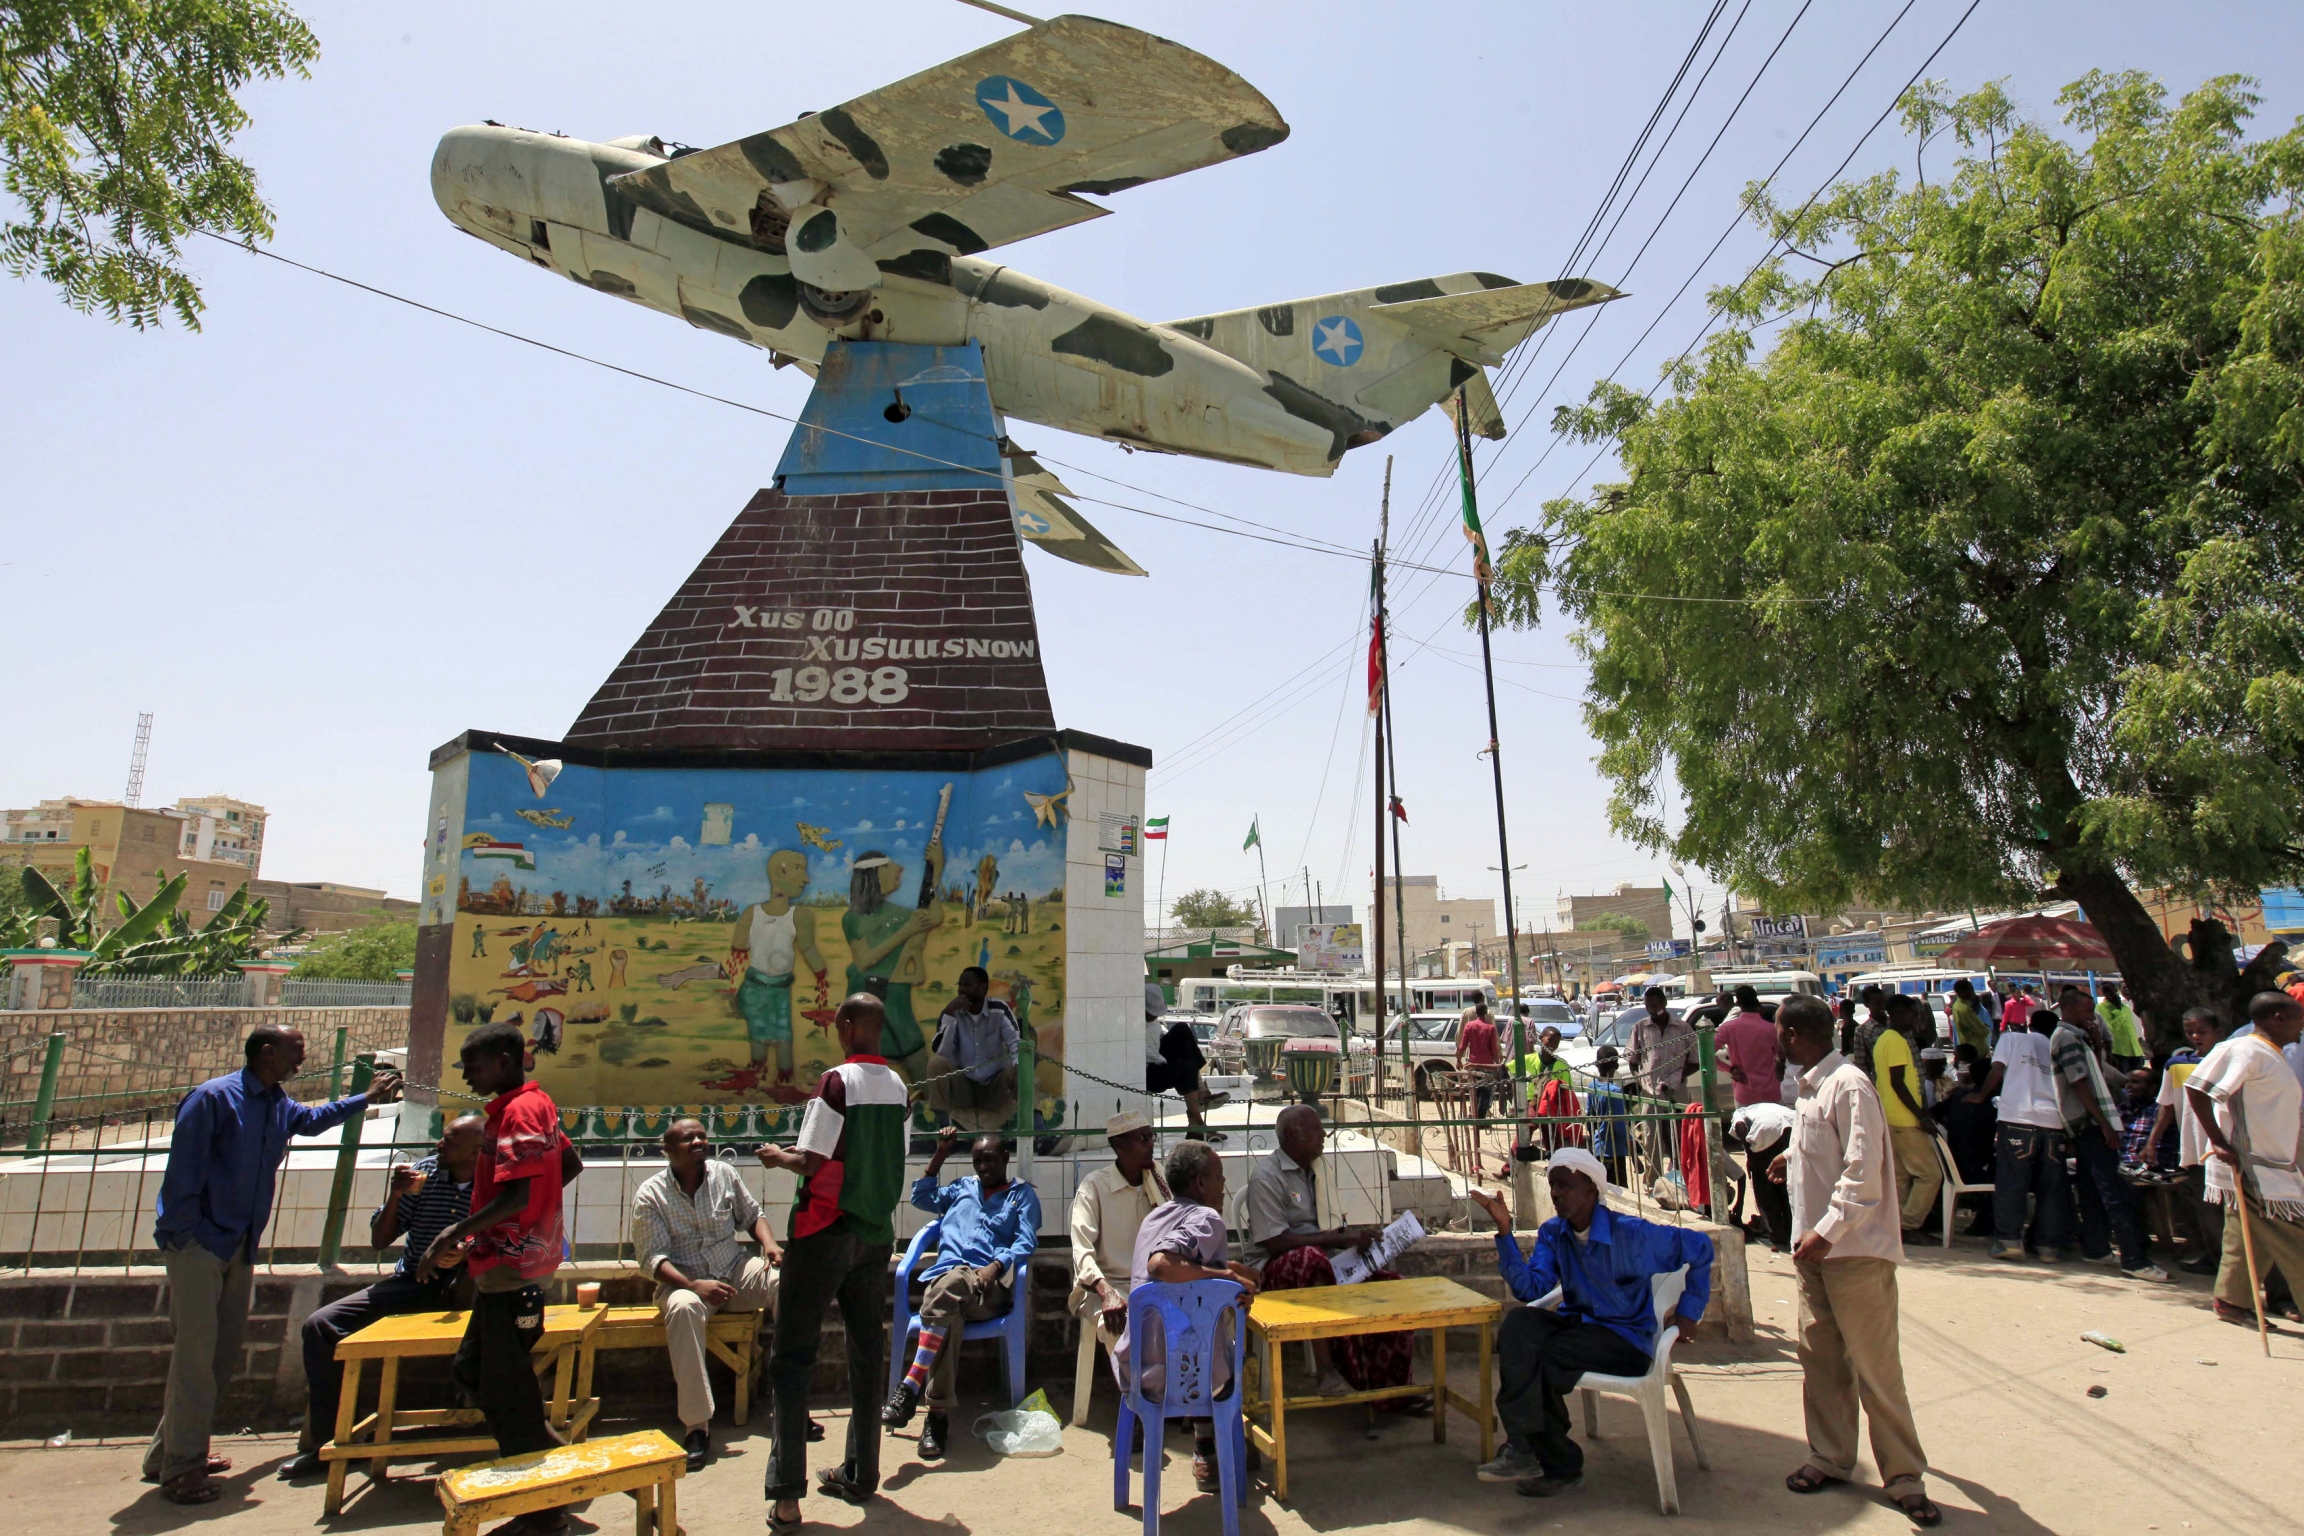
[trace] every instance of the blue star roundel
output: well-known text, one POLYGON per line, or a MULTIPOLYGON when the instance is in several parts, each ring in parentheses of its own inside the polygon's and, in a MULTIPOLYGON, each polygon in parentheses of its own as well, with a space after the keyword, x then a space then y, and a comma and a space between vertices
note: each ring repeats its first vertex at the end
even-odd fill
POLYGON ((1011 139, 1026 144, 1046 146, 1059 142, 1065 134, 1065 115, 1044 95, 1025 83, 1010 77, 996 75, 980 81, 975 92, 977 103, 994 126, 1011 139))
POLYGON ((1364 342, 1361 329, 1350 317, 1332 316, 1318 320, 1313 327, 1312 351, 1321 360, 1337 367, 1350 367, 1357 361, 1363 350, 1364 342))

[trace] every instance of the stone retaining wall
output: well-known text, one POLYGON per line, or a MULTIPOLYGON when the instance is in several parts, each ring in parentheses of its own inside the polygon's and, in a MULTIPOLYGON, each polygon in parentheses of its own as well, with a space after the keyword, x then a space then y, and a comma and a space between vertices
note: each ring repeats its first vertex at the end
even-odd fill
MULTIPOLYGON (((408 1007, 359 1008, 164 1008, 108 1010, 0 1010, 0 1101, 9 1104, 0 1134, 19 1133, 40 1085, 45 1040, 59 1030, 67 1037, 55 1115, 64 1119, 99 1107, 111 1116, 173 1106, 187 1086, 239 1068, 244 1060, 243 1041, 258 1024, 271 1023, 299 1028, 308 1043, 307 1071, 327 1068, 332 1062, 336 1029, 348 1030, 347 1059, 361 1051, 404 1048, 408 1040, 408 1007)), ((326 1097, 327 1077, 314 1074, 289 1085, 297 1098, 309 1100, 326 1097)))

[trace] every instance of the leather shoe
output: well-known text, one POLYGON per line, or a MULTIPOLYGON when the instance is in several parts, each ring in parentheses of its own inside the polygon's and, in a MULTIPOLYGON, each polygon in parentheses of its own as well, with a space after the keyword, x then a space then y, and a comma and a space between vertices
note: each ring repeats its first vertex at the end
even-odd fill
POLYGON ((932 1409, 927 1414, 918 1440, 917 1455, 924 1461, 934 1461, 943 1459, 946 1447, 947 1418, 945 1413, 932 1409))
POLYGON ((687 1431, 682 1444, 687 1458, 687 1470, 692 1473, 702 1471, 709 1459, 711 1448, 711 1439, 708 1427, 700 1427, 687 1431))
POLYGON ((326 1464, 313 1450, 300 1450, 278 1468, 277 1477, 284 1481, 294 1481, 326 1474, 326 1464))
POLYGON ((919 1389, 909 1380, 904 1380, 898 1387, 881 1410, 880 1419, 883 1427, 892 1429, 901 1428, 909 1424, 919 1403, 919 1389))

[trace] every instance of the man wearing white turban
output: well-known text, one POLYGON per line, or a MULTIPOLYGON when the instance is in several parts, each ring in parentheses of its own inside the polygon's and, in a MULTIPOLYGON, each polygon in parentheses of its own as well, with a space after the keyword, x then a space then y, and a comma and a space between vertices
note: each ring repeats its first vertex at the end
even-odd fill
POLYGON ((1694 1230, 1654 1223, 1607 1208, 1607 1171, 1588 1151, 1573 1147, 1554 1150, 1548 1159, 1548 1185, 1556 1214, 1537 1231, 1533 1253, 1523 1258, 1504 1202, 1476 1186, 1469 1193, 1496 1222, 1500 1269, 1515 1298, 1526 1303, 1560 1291, 1556 1310, 1525 1306, 1507 1311, 1498 1338, 1499 1387, 1495 1409, 1507 1432, 1507 1444, 1476 1473, 1484 1481, 1513 1481, 1522 1495, 1548 1498, 1582 1483, 1583 1450, 1571 1437, 1567 1392, 1585 1371, 1638 1377, 1649 1369, 1662 1322, 1654 1313, 1652 1278, 1686 1266, 1689 1273, 1673 1318, 1684 1336, 1693 1331, 1709 1299, 1714 1248, 1710 1238, 1694 1230))

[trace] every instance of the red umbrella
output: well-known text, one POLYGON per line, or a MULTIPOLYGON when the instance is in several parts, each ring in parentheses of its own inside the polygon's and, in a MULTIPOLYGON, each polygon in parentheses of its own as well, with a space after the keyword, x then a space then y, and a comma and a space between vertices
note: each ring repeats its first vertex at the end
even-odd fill
POLYGON ((2010 967, 2043 967, 2051 964, 2070 969, 2114 970, 2118 963, 2100 933, 2092 925, 2082 921, 2044 916, 2028 916, 1992 922, 1948 947, 1939 958, 1944 961, 2010 967))

